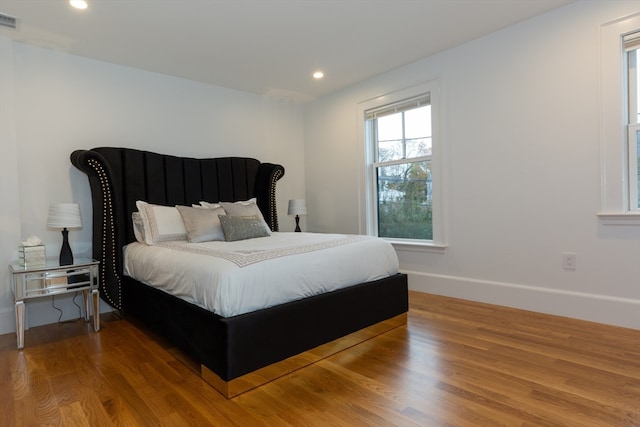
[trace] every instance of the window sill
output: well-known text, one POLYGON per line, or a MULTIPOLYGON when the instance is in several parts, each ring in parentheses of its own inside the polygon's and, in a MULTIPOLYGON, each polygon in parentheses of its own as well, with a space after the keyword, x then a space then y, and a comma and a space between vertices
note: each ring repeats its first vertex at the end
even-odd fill
POLYGON ((597 214, 599 218, 603 225, 609 225, 640 226, 640 212, 601 212, 597 214))
POLYGON ((396 250, 403 251, 419 252, 428 253, 437 253, 444 254, 446 251, 448 245, 430 243, 422 242, 413 242, 393 240, 388 240, 396 250))

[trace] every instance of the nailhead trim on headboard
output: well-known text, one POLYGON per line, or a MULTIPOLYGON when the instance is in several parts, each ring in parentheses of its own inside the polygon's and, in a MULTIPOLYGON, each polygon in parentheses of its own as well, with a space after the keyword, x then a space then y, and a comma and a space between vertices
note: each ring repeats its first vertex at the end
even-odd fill
POLYGON ((119 274, 116 267, 116 261, 115 257, 116 251, 116 240, 113 231, 114 217, 112 195, 107 174, 101 164, 94 159, 89 159, 87 164, 95 170, 101 185, 103 198, 102 229, 103 237, 109 233, 111 237, 102 239, 101 257, 101 261, 103 268, 100 269, 101 273, 100 284, 102 291, 101 295, 106 298, 108 303, 114 307, 120 310, 122 309, 122 288, 119 274), (118 282, 117 290, 117 301, 114 301, 107 287, 106 272, 107 265, 111 265, 112 271, 118 282), (111 245, 111 249, 112 259, 110 263, 106 262, 107 252, 106 243, 108 240, 111 245))
POLYGON ((279 169, 275 169, 272 175, 271 179, 270 194, 269 196, 271 201, 270 205, 271 209, 270 215, 271 219, 271 223, 270 226, 273 231, 278 231, 279 229, 278 218, 276 206, 276 182, 284 175, 283 170, 279 169))

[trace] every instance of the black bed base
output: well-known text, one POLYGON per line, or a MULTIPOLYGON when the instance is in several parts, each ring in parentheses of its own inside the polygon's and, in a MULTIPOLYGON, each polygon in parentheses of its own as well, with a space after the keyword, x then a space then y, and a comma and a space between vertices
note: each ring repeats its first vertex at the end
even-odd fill
POLYGON ((223 318, 208 311, 127 277, 123 277, 124 314, 138 320, 152 331, 159 334, 202 366, 204 378, 226 397, 231 397, 315 361, 306 356, 304 364, 291 358, 324 345, 324 351, 316 353, 318 359, 390 329, 405 323, 408 309, 408 288, 406 274, 398 274, 387 278, 349 287, 344 289, 229 318, 223 318), (335 351, 327 351, 327 345, 351 334, 350 345, 343 344, 334 346, 335 351), (280 369, 270 369, 269 367, 289 359, 289 365, 280 369), (247 375, 260 370, 260 379, 247 379, 247 375), (357 337, 353 334, 368 328, 369 330, 357 337))

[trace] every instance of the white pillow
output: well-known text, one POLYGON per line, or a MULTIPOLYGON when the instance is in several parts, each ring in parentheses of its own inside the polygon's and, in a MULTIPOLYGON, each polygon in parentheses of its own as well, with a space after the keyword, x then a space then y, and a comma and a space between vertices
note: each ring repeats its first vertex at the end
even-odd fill
MULTIPOLYGON (((212 203, 204 201, 202 201, 198 203, 200 203, 200 206, 211 209, 221 208, 221 205, 217 203, 212 203)), ((196 205, 194 205, 192 206, 196 207, 196 205)))
POLYGON ((146 243, 145 239, 145 235, 144 224, 140 212, 132 212, 132 221, 134 234, 137 241, 141 243, 146 243))
POLYGON ((271 230, 264 219, 262 213, 257 205, 257 201, 255 197, 246 201, 240 201, 232 203, 230 202, 220 202, 220 204, 225 211, 227 215, 231 216, 248 217, 256 217, 261 220, 265 228, 268 235, 272 235, 271 230))
POLYGON ((166 206, 150 204, 143 201, 137 201, 136 204, 143 222, 145 243, 151 245, 159 242, 181 240, 187 240, 187 232, 181 214, 175 206, 166 206))

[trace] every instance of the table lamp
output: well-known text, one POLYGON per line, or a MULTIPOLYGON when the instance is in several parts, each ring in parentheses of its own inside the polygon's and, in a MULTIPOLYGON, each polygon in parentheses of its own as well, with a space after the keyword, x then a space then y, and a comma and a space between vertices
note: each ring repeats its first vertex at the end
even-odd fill
POLYGON ((68 239, 68 228, 80 228, 82 225, 79 205, 72 203, 53 203, 49 205, 47 227, 62 229, 63 242, 62 245, 59 260, 59 265, 69 265, 73 264, 73 256, 68 239))
POLYGON ((299 224, 299 215, 306 215, 307 213, 306 204, 304 199, 295 199, 289 200, 288 209, 288 215, 295 215, 296 227, 294 232, 301 232, 299 224))

